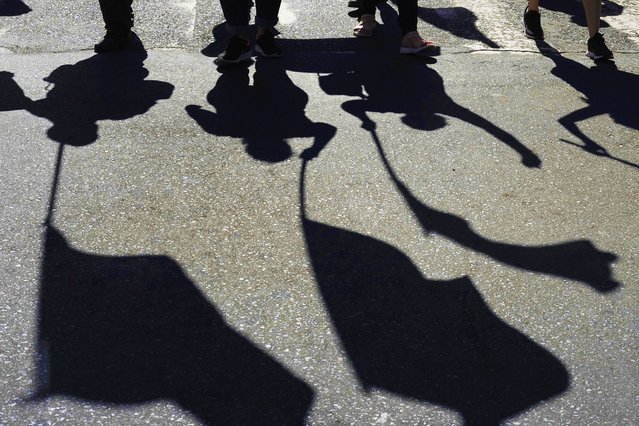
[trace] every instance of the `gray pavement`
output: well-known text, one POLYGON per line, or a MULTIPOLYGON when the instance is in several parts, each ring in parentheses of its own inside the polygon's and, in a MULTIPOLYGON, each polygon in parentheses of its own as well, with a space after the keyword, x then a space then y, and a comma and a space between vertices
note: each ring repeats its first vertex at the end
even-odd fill
POLYGON ((383 6, 379 34, 371 40, 352 40, 345 2, 284 1, 279 28, 286 57, 227 70, 216 69, 212 57, 224 48, 223 19, 216 2, 135 2, 136 30, 146 49, 95 57, 90 48, 103 35, 97 1, 0 0, 0 425, 89 424, 93 425, 194 424, 424 425, 481 424, 638 425, 639 117, 635 103, 639 86, 638 1, 604 2, 605 37, 615 53, 615 64, 595 64, 583 55, 585 37, 577 1, 543 10, 547 44, 526 40, 521 33, 522 4, 510 0, 421 2, 420 31, 443 45, 441 55, 433 59, 399 57, 393 10, 383 6), (44 226, 53 199, 51 226, 44 226))

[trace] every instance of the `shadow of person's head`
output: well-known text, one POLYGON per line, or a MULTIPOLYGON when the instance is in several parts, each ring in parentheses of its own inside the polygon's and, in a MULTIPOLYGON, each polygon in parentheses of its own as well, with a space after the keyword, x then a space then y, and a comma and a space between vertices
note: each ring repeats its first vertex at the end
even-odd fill
POLYGON ((52 127, 47 130, 47 137, 53 141, 72 146, 83 146, 88 145, 94 142, 98 139, 98 125, 94 122, 65 120, 54 122, 52 127))
POLYGON ((174 86, 165 82, 146 80, 150 72, 143 66, 147 54, 141 44, 134 49, 103 55, 94 55, 77 63, 60 66, 44 79, 49 85, 46 98, 32 103, 29 111, 52 122, 52 127, 47 133, 50 139, 59 143, 76 146, 83 146, 95 142, 98 137, 98 122, 106 120, 126 120, 145 113, 161 99, 168 99, 172 94, 174 86))
POLYGON ((276 163, 288 160, 292 155, 292 151, 291 147, 287 141, 280 137, 273 136, 275 137, 252 135, 244 138, 243 142, 245 146, 245 150, 250 156, 256 160, 269 163, 276 163))
POLYGON ((447 123, 446 119, 442 116, 438 114, 422 114, 413 113, 402 116, 401 121, 406 125, 411 128, 419 130, 428 131, 432 131, 440 129, 446 127, 447 123))

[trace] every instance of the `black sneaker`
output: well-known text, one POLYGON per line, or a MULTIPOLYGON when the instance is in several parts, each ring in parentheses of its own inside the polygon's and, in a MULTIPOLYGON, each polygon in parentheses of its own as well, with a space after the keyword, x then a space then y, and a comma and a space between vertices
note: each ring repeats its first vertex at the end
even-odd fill
POLYGON ((280 47, 275 43, 274 35, 271 31, 267 31, 263 34, 256 40, 255 49, 259 54, 265 57, 278 57, 282 56, 282 51, 280 47))
POLYGON ((524 33, 527 38, 538 40, 544 40, 544 34, 543 30, 541 26, 540 17, 539 11, 528 10, 528 7, 526 7, 523 18, 524 25, 525 29, 524 33))
POLYGON ((230 40, 225 51, 215 60, 215 63, 220 64, 235 64, 250 59, 252 55, 252 50, 250 44, 245 40, 236 35, 235 34, 230 40))
POLYGON ((586 53, 587 56, 594 60, 605 59, 613 59, 613 54, 608 48, 605 43, 603 36, 599 33, 589 39, 587 44, 588 50, 586 53))
POLYGON ((116 34, 107 32, 103 40, 99 43, 94 46, 94 51, 97 53, 101 53, 112 52, 124 49, 133 42, 133 37, 131 32, 124 34, 116 34))

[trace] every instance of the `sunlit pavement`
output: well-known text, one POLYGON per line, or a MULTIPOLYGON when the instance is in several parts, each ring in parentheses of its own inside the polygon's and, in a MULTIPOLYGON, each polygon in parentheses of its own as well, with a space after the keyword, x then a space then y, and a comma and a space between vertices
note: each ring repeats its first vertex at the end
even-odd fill
POLYGON ((440 56, 400 57, 394 7, 380 6, 378 33, 370 40, 353 39, 346 1, 283 1, 278 29, 285 57, 219 70, 212 61, 225 47, 224 22, 216 2, 135 2, 136 32, 144 44, 119 53, 94 56, 91 46, 103 36, 98 1, 0 1, 0 424, 211 424, 313 424, 638 425, 638 400, 639 156, 639 1, 604 2, 604 37, 615 55, 614 63, 595 63, 584 56, 586 35, 579 1, 543 5, 544 43, 523 38, 521 17, 525 4, 512 1, 421 2, 419 31, 442 46, 440 56))

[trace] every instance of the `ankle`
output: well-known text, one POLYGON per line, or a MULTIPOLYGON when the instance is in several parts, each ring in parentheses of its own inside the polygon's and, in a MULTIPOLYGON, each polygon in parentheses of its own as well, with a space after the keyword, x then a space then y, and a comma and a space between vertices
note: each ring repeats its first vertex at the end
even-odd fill
POLYGON ((408 47, 414 47, 415 44, 420 44, 424 41, 420 34, 416 31, 411 31, 404 34, 404 35, 401 42, 402 45, 408 47))

